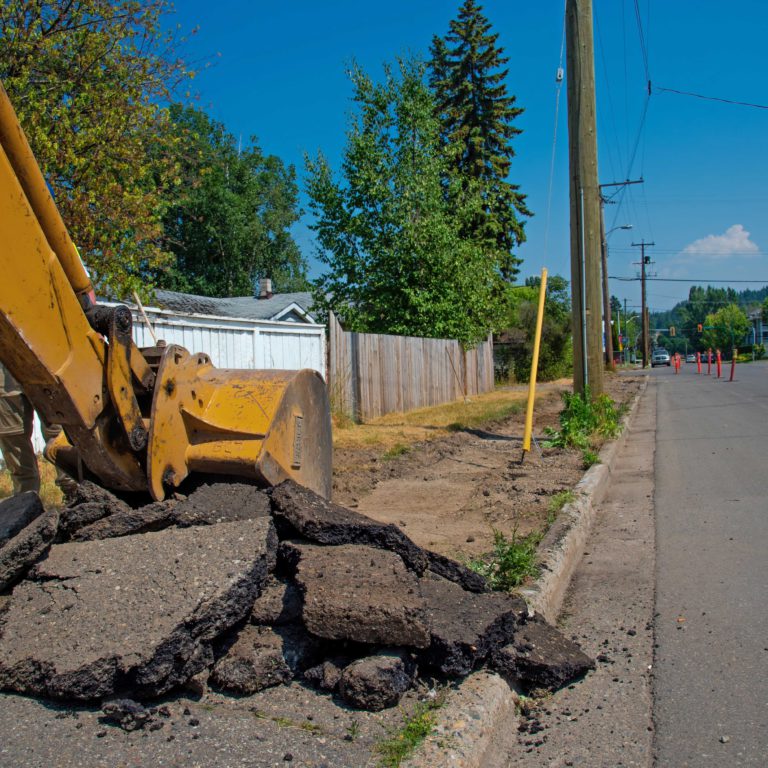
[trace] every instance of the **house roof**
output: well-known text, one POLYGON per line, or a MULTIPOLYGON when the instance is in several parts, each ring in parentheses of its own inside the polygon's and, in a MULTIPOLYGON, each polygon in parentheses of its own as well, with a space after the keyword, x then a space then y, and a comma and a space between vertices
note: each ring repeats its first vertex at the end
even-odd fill
POLYGON ((274 294, 269 298, 258 299, 252 296, 220 298, 207 297, 164 290, 156 290, 154 304, 160 308, 182 313, 208 315, 246 319, 269 320, 287 319, 292 313, 302 318, 307 322, 314 323, 315 319, 311 313, 313 304, 311 292, 303 292, 274 294))

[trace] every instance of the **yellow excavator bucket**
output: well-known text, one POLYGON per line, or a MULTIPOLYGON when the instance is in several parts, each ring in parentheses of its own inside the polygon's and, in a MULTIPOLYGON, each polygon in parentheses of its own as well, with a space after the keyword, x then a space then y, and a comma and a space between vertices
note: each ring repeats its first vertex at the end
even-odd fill
POLYGON ((330 410, 325 383, 316 371, 231 370, 214 368, 206 354, 192 354, 175 344, 139 350, 132 339, 132 317, 128 307, 97 305, 90 282, 5 91, 0 84, 0 229, 4 241, 0 250, 0 357, 47 422, 61 424, 65 433, 49 446, 46 454, 73 476, 94 478, 107 488, 120 491, 147 491, 157 500, 192 476, 216 475, 273 485, 289 477, 328 498, 331 492, 332 451, 330 410))

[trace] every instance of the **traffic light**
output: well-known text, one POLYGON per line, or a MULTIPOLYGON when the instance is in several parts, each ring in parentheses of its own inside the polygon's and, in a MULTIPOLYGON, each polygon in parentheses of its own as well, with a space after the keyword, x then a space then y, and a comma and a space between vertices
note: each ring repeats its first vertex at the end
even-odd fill
POLYGON ((700 323, 698 324, 697 325, 697 331, 698 333, 702 333, 703 329, 703 325, 700 323))
POLYGON ((676 330, 674 326, 670 326, 669 333, 670 331, 670 337, 675 337, 676 333, 676 330))

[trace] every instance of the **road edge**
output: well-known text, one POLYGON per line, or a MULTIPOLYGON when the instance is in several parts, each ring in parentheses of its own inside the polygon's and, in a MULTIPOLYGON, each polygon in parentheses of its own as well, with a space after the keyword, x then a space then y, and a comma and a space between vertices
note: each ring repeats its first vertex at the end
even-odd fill
MULTIPOLYGON (((492 764, 487 753, 498 733, 516 730, 518 693, 500 676, 487 670, 482 670, 469 676, 450 690, 446 703, 438 712, 438 720, 433 730, 413 756, 401 764, 402 768, 431 768, 435 766, 458 768, 481 768, 492 764)), ((605 444, 599 453, 600 461, 589 469, 575 487, 576 499, 565 506, 539 547, 541 574, 534 584, 521 592, 532 611, 541 614, 550 622, 555 622, 574 572, 580 560, 595 518, 595 510, 604 497, 610 485, 616 457, 626 442, 641 399, 647 390, 648 380, 646 375, 623 420, 620 437, 605 444)))

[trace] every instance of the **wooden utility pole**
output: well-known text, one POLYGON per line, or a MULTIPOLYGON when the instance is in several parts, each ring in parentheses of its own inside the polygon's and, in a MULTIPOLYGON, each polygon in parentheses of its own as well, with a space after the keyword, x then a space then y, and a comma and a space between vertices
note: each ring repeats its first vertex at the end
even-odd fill
MULTIPOLYGON (((626 224, 615 227, 607 232, 605 230, 605 223, 604 206, 608 201, 600 191, 600 198, 601 257, 602 288, 603 302, 603 317, 606 353, 605 358, 607 370, 615 371, 612 326, 612 317, 607 269, 608 244, 607 239, 608 235, 616 229, 632 229, 632 224, 626 224)), ((643 178, 639 180, 607 183, 598 185, 600 190, 610 187, 625 187, 631 185, 644 183, 643 178)))
POLYGON ((641 247, 641 258, 640 262, 641 270, 641 297, 642 327, 643 331, 642 338, 642 368, 647 367, 649 354, 649 313, 647 308, 646 293, 646 266, 651 263, 650 258, 645 256, 645 248, 656 245, 652 242, 647 244, 643 239, 640 243, 631 243, 632 247, 641 247))
POLYGON ((582 392, 588 387, 593 398, 603 394, 603 353, 602 348, 600 263, 601 257, 600 216, 600 194, 598 185, 592 0, 567 0, 566 13, 568 122, 569 136, 571 246, 572 322, 574 353, 574 392, 582 392))
POLYGON ((605 230, 603 201, 601 196, 600 217, 602 293, 603 299, 603 319, 605 343, 605 356, 606 370, 615 371, 611 314, 610 298, 607 269, 607 243, 605 230))

